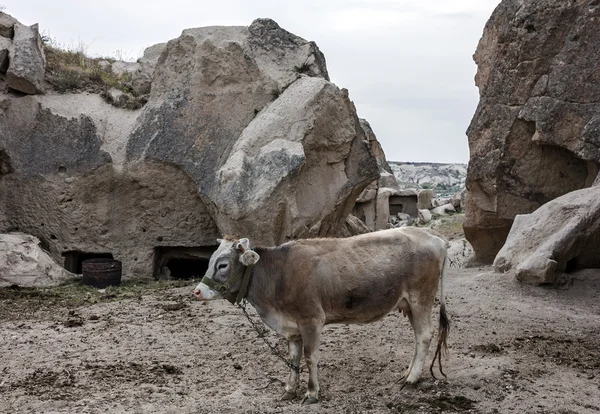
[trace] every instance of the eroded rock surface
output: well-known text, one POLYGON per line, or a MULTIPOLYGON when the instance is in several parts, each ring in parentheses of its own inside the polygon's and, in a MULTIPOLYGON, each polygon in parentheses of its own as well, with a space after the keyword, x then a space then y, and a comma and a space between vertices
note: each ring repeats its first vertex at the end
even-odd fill
POLYGON ((33 236, 20 233, 13 233, 11 234, 0 234, 0 287, 10 286, 15 284, 21 286, 44 286, 55 285, 68 279, 76 276, 58 265, 40 246, 40 240, 33 236))
POLYGON ((391 214, 390 209, 390 196, 397 195, 399 191, 399 186, 390 166, 387 161, 385 154, 368 121, 364 119, 360 119, 360 127, 364 131, 368 144, 376 159, 379 172, 378 178, 369 184, 357 198, 353 213, 363 221, 367 227, 373 231, 388 228, 391 219, 396 219, 395 214, 391 214))
POLYGON ((561 273, 591 267, 600 267, 600 206, 600 187, 595 186, 590 188, 571 192, 547 203, 532 213, 516 216, 506 242, 494 260, 495 270, 501 272, 514 270, 518 280, 532 284, 550 284, 560 281, 561 273))
POLYGON ((37 23, 31 26, 26 26, 17 22, 14 25, 14 35, 11 46, 9 48, 9 63, 6 75, 6 82, 9 87, 13 89, 30 95, 44 91, 45 57, 37 23))
POLYGON ((0 232, 19 231, 37 236, 57 263, 75 262, 90 254, 110 254, 123 263, 123 277, 151 277, 168 266, 168 260, 210 255, 218 237, 227 234, 249 237, 257 244, 271 245, 299 237, 347 235, 365 230, 355 218, 348 218, 358 194, 379 176, 376 160, 347 91, 329 82, 325 59, 316 44, 289 33, 269 19, 258 19, 249 27, 212 27, 184 30, 181 37, 149 49, 139 63, 120 69, 131 70, 132 83, 151 91, 146 106, 132 111, 113 107, 95 93, 55 93, 51 88, 43 95, 2 94, 0 104, 0 232))
POLYGON ((505 241, 516 215, 531 213, 544 204, 562 195, 591 185, 597 175, 600 158, 600 73, 597 69, 600 61, 600 4, 594 0, 567 2, 559 0, 503 0, 487 23, 474 57, 479 69, 475 79, 482 98, 467 132, 471 154, 467 179, 467 189, 465 234, 475 250, 475 262, 491 263, 505 241))

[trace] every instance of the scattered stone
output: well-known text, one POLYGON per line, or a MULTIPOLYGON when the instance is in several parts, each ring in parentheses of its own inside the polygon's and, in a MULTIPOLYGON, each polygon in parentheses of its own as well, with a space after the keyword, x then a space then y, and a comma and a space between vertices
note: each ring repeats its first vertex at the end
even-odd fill
POLYGON ((398 213, 397 216, 400 221, 406 221, 411 219, 411 216, 409 214, 403 213, 398 213))
POLYGON ((79 317, 75 317, 67 319, 64 323, 63 323, 65 327, 71 328, 72 327, 79 327, 83 325, 84 323, 83 319, 79 317))
POLYGON ((456 212, 455 208, 452 203, 448 203, 434 208, 431 211, 432 214, 438 216, 446 215, 451 213, 455 213, 456 212))
POLYGON ((175 311, 183 309, 188 307, 189 306, 182 302, 176 302, 178 303, 170 304, 166 304, 161 307, 166 311, 175 311))
POLYGON ((420 209, 418 215, 419 223, 426 224, 430 222, 432 218, 432 216, 431 212, 427 209, 420 209))

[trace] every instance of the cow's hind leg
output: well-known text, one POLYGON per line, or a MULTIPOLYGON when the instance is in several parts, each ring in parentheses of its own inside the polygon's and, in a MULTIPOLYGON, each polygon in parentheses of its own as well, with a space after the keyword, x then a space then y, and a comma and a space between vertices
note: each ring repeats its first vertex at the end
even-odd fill
POLYGON ((424 306, 411 303, 411 311, 408 315, 415 335, 415 354, 408 373, 405 378, 403 385, 416 383, 420 378, 431 340, 432 336, 431 306, 424 306))
MULTIPOLYGON (((408 317, 412 327, 412 314, 410 308, 406 299, 402 299, 399 306, 400 311, 407 317, 408 317)), ((413 353, 413 356, 407 369, 403 373, 399 380, 397 382, 405 381, 408 376, 409 375, 415 360, 417 353, 417 348, 415 345, 415 349, 413 353)))
POLYGON ((293 400, 296 396, 296 392, 299 382, 299 371, 303 344, 301 335, 290 337, 288 341, 288 346, 291 364, 298 368, 298 370, 291 369, 288 379, 285 386, 285 390, 280 397, 281 400, 293 400))
POLYGON ((308 389, 305 397, 302 402, 302 404, 312 404, 318 402, 319 387, 318 376, 318 369, 319 351, 320 337, 323 326, 319 324, 319 325, 300 326, 300 329, 302 337, 304 354, 305 359, 308 369, 309 378, 308 385, 308 389))

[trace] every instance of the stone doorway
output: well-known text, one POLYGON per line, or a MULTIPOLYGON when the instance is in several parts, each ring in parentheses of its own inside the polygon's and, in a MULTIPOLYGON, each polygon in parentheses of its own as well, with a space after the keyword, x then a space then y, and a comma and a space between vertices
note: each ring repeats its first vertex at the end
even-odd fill
POLYGON ((198 279, 203 277, 208 268, 209 260, 212 254, 219 246, 195 247, 166 247, 162 246, 155 248, 155 256, 154 277, 157 279, 165 279, 169 280, 176 279, 198 279))

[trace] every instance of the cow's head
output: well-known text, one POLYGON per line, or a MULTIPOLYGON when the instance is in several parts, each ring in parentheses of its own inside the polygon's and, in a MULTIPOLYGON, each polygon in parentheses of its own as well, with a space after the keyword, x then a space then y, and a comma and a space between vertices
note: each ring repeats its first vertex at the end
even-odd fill
POLYGON ((220 244, 218 249, 214 252, 209 261, 208 269, 203 279, 194 291, 194 296, 200 300, 211 300, 221 298, 225 298, 231 301, 236 297, 242 283, 242 277, 247 266, 253 265, 257 263, 260 257, 257 253, 250 249, 249 244, 249 240, 246 238, 238 239, 226 238, 217 240, 220 244))

